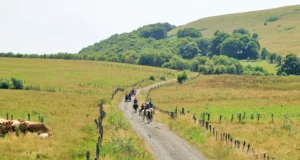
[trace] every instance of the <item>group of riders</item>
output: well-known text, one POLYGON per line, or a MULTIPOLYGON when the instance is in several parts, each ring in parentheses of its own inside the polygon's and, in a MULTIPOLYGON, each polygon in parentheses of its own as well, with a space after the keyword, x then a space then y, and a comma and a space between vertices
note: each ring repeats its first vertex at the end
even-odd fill
MULTIPOLYGON (((154 111, 152 102, 151 101, 147 101, 144 106, 144 103, 142 103, 139 110, 137 109, 139 108, 138 101, 135 97, 133 101, 134 103, 133 105, 134 113, 139 113, 139 116, 141 116, 143 121, 144 121, 146 117, 148 123, 150 123, 152 120, 154 111)), ((136 95, 136 92, 133 88, 129 93, 125 94, 125 102, 130 101, 131 101, 131 96, 135 96, 136 95)))

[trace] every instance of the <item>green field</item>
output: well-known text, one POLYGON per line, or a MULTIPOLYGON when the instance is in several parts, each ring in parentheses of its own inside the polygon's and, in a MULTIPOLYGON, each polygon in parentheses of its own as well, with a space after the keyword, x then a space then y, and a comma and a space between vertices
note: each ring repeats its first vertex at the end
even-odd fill
POLYGON ((291 53, 297 54, 299 57, 300 53, 300 48, 299 44, 300 40, 300 5, 295 6, 291 6, 273 9, 266 10, 232 14, 205 18, 201 19, 195 21, 179 27, 169 32, 169 36, 170 35, 176 34, 179 29, 184 28, 195 28, 200 29, 202 34, 206 37, 212 37, 216 30, 222 30, 226 32, 231 33, 235 29, 239 28, 243 28, 247 29, 252 33, 258 33, 259 37, 259 41, 263 47, 265 47, 272 52, 275 52, 279 54, 284 55, 291 53), (267 25, 264 25, 265 21, 271 17, 276 17, 279 19, 277 21, 267 22, 267 25))
POLYGON ((155 105, 164 110, 174 111, 177 105, 179 110, 183 107, 191 113, 186 116, 179 116, 176 121, 171 121, 169 117, 160 114, 156 115, 156 120, 160 121, 182 137, 186 139, 202 152, 210 159, 231 159, 235 157, 240 157, 237 159, 247 159, 252 158, 256 155, 247 155, 242 152, 238 152, 230 147, 220 147, 220 142, 216 142, 212 136, 192 122, 192 116, 195 112, 197 118, 200 119, 200 113, 206 112, 211 113, 210 123, 220 132, 230 133, 236 139, 250 143, 257 153, 266 153, 276 159, 299 159, 300 151, 300 114, 299 110, 300 98, 300 77, 266 77, 221 75, 219 76, 201 76, 196 80, 187 82, 181 85, 179 84, 160 88, 151 92, 151 97, 155 105), (245 118, 240 123, 237 119, 237 113, 245 114, 245 118), (260 114, 260 121, 257 120, 257 114, 260 114), (231 124, 231 116, 234 115, 234 120, 231 124), (222 115, 222 123, 219 122, 220 115, 222 115), (272 113, 274 116, 274 123, 271 117, 272 113), (254 119, 250 118, 253 113, 254 119))
MULTIPOLYGON (((134 133, 127 123, 122 113, 117 106, 121 97, 116 97, 114 101, 110 101, 112 93, 117 87, 121 87, 133 84, 144 79, 149 79, 149 75, 157 76, 174 77, 175 72, 171 70, 149 67, 104 62, 82 61, 51 60, 37 59, 22 59, 0 58, 0 75, 1 80, 9 80, 12 76, 25 82, 25 87, 30 86, 39 86, 41 91, 25 90, 8 90, 0 89, 0 118, 6 118, 6 113, 13 114, 14 119, 27 119, 27 113, 31 113, 31 121, 38 121, 38 114, 44 115, 44 122, 53 132, 53 136, 46 140, 37 139, 36 134, 31 134, 16 136, 12 133, 0 139, 1 160, 20 159, 24 160, 29 159, 84 159, 87 151, 91 151, 91 157, 95 157, 95 150, 97 138, 97 132, 95 128, 94 121, 99 114, 99 110, 98 105, 101 99, 105 99, 107 103, 104 108, 108 115, 104 120, 104 134, 103 149, 100 156, 105 159, 122 159, 126 158, 131 159, 138 159, 142 157, 147 159, 151 159, 151 155, 140 139, 134 133), (126 134, 129 139, 121 141, 126 134), (50 93, 49 88, 55 89, 50 93), (124 142, 119 145, 118 142, 124 142)), ((159 79, 155 81, 148 80, 138 85, 141 86, 157 82, 159 79)))
POLYGON ((255 67, 256 66, 262 67, 268 71, 268 72, 273 73, 276 75, 277 71, 277 68, 275 63, 272 64, 266 61, 252 61, 254 62, 250 61, 251 62, 245 61, 240 61, 243 66, 245 66, 250 65, 255 67))

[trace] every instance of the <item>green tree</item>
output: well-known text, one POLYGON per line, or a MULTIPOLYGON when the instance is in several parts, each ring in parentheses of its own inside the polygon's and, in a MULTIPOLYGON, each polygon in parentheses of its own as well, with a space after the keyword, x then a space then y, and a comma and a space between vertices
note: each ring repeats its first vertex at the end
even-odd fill
POLYGON ((244 46, 242 42, 240 40, 230 37, 232 38, 227 38, 221 45, 221 54, 227 55, 229 57, 238 58, 238 54, 242 53, 243 46, 244 46))
POLYGON ((262 60, 266 60, 268 53, 267 49, 266 48, 262 48, 261 53, 261 58, 262 60))
POLYGON ((22 81, 15 78, 11 78, 11 79, 13 86, 14 89, 23 89, 23 82, 22 81))
POLYGON ((191 42, 189 43, 185 46, 181 48, 180 53, 180 55, 183 57, 181 58, 187 59, 191 59, 198 55, 200 52, 200 51, 196 42, 191 42))
POLYGON ((241 28, 233 30, 233 34, 242 34, 249 35, 250 37, 250 32, 247 30, 243 28, 241 28))
POLYGON ((277 58, 275 60, 277 64, 277 66, 281 66, 282 64, 282 57, 283 56, 279 55, 275 57, 277 58))
POLYGON ((257 33, 253 33, 252 36, 253 39, 258 39, 258 37, 259 37, 257 33))
POLYGON ((216 31, 214 34, 214 36, 212 40, 211 50, 211 54, 210 57, 212 57, 214 55, 220 55, 221 52, 220 51, 223 41, 229 37, 231 36, 227 33, 219 31, 216 31))
POLYGON ((201 55, 205 56, 209 56, 211 53, 211 40, 206 38, 202 38, 196 41, 198 45, 199 50, 200 48, 201 54, 201 55))
POLYGON ((258 59, 259 57, 259 47, 255 41, 250 41, 246 46, 245 53, 242 53, 246 55, 244 56, 251 59, 258 59))
POLYGON ((272 55, 271 53, 269 57, 270 63, 274 63, 275 60, 277 55, 274 53, 272 53, 272 55))
POLYGON ((279 75, 284 72, 288 75, 300 75, 300 59, 294 54, 291 54, 287 55, 283 61, 283 63, 279 69, 277 73, 279 75))
POLYGON ((9 89, 9 81, 0 81, 0 89, 9 89))
POLYGON ((201 32, 198 30, 194 28, 183 28, 185 29, 180 29, 177 33, 177 37, 180 38, 187 37, 198 38, 202 36, 201 32))

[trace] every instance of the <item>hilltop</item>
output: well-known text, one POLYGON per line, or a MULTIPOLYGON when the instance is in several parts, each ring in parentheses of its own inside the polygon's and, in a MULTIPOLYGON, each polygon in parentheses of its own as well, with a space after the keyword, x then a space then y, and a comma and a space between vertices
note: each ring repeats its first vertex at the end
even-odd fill
POLYGON ((272 9, 257 11, 224 15, 217 16, 200 19, 179 27, 169 32, 168 35, 171 36, 177 33, 178 30, 184 28, 196 28, 201 31, 204 37, 212 37, 217 29, 223 31, 230 33, 237 28, 244 28, 252 32, 258 33, 259 37, 259 41, 261 45, 267 48, 271 51, 279 54, 284 55, 291 53, 295 54, 300 55, 300 14, 300 5, 296 5, 294 6, 290 6, 272 9))

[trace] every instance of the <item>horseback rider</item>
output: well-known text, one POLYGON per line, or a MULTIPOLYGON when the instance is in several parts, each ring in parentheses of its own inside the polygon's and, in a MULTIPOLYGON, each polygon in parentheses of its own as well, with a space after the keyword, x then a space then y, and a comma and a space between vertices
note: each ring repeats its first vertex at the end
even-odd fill
POLYGON ((145 107, 144 103, 142 103, 140 111, 140 114, 145 108, 145 107))
POLYGON ((134 102, 135 105, 136 103, 137 105, 138 101, 135 97, 134 102))

